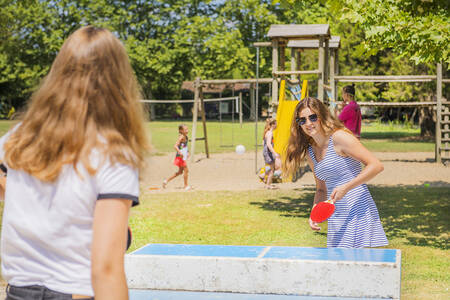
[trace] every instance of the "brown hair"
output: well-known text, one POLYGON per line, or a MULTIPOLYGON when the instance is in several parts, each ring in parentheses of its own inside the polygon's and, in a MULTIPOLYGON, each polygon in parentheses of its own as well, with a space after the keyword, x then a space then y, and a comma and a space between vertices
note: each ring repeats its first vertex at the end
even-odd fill
POLYGON ((351 99, 354 100, 355 96, 355 84, 353 83, 352 85, 348 85, 343 87, 343 93, 344 93, 348 94, 351 99))
POLYGON ((270 130, 270 129, 273 124, 276 123, 276 119, 272 118, 267 118, 265 124, 265 126, 263 132, 263 141, 265 138, 266 133, 270 130))
POLYGON ((295 109, 293 118, 290 129, 290 136, 288 144, 286 148, 285 157, 286 157, 285 162, 283 165, 283 172, 284 176, 288 177, 296 172, 300 166, 304 163, 309 145, 314 145, 315 143, 312 137, 306 134, 298 124, 296 119, 298 118, 300 113, 303 109, 308 108, 313 112, 316 113, 320 122, 322 130, 328 135, 337 130, 345 128, 340 121, 333 117, 328 109, 320 100, 311 97, 307 97, 298 104, 295 109))
POLYGON ((24 170, 38 179, 49 182, 54 181, 58 176, 64 164, 70 163, 76 166, 80 161, 92 176, 97 171, 90 165, 89 156, 93 148, 97 148, 113 163, 117 162, 130 165, 137 168, 143 168, 145 154, 149 147, 144 125, 144 116, 142 107, 138 100, 141 98, 139 89, 125 49, 121 42, 108 30, 91 26, 87 26, 77 30, 65 41, 48 74, 31 98, 21 124, 5 144, 5 161, 11 168, 24 170))

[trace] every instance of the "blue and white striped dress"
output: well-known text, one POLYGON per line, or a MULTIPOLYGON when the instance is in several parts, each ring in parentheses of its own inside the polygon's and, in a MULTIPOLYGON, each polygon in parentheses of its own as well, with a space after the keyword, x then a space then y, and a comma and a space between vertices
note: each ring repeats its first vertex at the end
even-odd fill
MULTIPOLYGON (((349 191, 341 200, 337 201, 335 205, 336 209, 334 214, 328 220, 328 224, 327 247, 353 248, 374 247, 386 246, 388 242, 379 217, 378 211, 366 184, 362 184, 349 191)), ((334 188, 350 181, 358 175, 361 171, 361 163, 350 157, 342 157, 335 152, 332 136, 331 135, 325 157, 321 161, 317 161, 311 146, 308 147, 309 154, 314 164, 314 172, 316 177, 326 183, 327 191, 327 198, 329 198, 334 188)))

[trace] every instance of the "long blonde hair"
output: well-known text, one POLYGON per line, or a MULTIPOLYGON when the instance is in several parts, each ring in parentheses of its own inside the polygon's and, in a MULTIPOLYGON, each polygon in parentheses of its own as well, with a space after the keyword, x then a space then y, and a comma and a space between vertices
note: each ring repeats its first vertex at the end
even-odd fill
POLYGON ((315 143, 312 137, 306 134, 298 124, 296 119, 298 118, 300 113, 303 109, 308 108, 313 112, 316 113, 320 122, 322 130, 328 135, 337 130, 345 128, 340 121, 333 117, 327 107, 319 100, 315 98, 309 97, 303 100, 296 106, 293 117, 290 129, 290 136, 285 155, 286 159, 283 165, 283 172, 284 176, 288 177, 294 174, 302 164, 304 164, 309 145, 314 145, 315 143))
POLYGON ((144 116, 143 109, 139 102, 140 92, 125 49, 121 42, 108 30, 91 26, 87 26, 77 30, 65 41, 48 74, 31 98, 21 124, 5 144, 5 160, 8 166, 14 169, 23 170, 42 181, 51 182, 57 178, 64 164, 73 164, 75 168, 78 162, 82 163, 92 176, 97 171, 90 165, 89 156, 93 148, 97 148, 113 163, 117 162, 130 165, 139 169, 143 167, 145 154, 149 147, 144 125, 144 116))
POLYGON ((265 124, 265 126, 263 132, 263 141, 265 138, 266 133, 270 130, 272 125, 275 123, 276 123, 276 119, 272 118, 267 118, 265 124))

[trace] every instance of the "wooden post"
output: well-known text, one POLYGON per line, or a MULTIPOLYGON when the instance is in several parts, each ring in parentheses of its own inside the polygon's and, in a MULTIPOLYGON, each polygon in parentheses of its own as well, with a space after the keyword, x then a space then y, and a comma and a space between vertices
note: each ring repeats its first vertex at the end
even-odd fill
MULTIPOLYGON (((272 75, 273 78, 272 83, 272 100, 269 106, 269 114, 273 117, 277 117, 273 115, 274 107, 275 106, 277 105, 278 101, 278 82, 276 77, 272 75)), ((273 42, 272 40, 272 72, 274 72, 278 71, 278 40, 274 40, 273 42)))
MULTIPOLYGON (((334 76, 340 75, 339 74, 339 51, 338 49, 334 49, 334 59, 335 63, 334 72, 334 76)), ((338 93, 339 95, 338 89, 338 85, 336 79, 335 80, 335 90, 334 92, 336 101, 338 101, 338 93)))
POLYGON ((325 37, 324 42, 324 81, 325 84, 329 84, 329 45, 329 39, 325 37))
POLYGON ((339 49, 334 49, 335 55, 335 75, 338 75, 339 73, 339 49))
POLYGON ((324 99, 324 87, 323 87, 325 76, 325 60, 324 37, 320 35, 319 42, 319 63, 319 70, 322 74, 319 74, 318 85, 318 99, 321 101, 325 100, 324 99))
POLYGON ((198 109, 200 94, 200 87, 201 83, 200 81, 200 77, 196 77, 194 84, 194 96, 193 113, 192 130, 191 141, 190 162, 194 162, 195 151, 196 135, 197 124, 198 114, 198 109))
POLYGON ((204 139, 205 149, 206 157, 209 158, 209 151, 207 135, 206 120, 205 112, 205 108, 202 89, 202 87, 200 84, 199 91, 200 98, 201 116, 203 125, 203 129, 204 139))
POLYGON ((437 66, 437 73, 436 78, 437 76, 436 92, 437 100, 436 98, 437 103, 436 110, 436 137, 435 154, 435 158, 437 163, 441 163, 442 162, 441 157, 441 140, 442 136, 441 131, 442 107, 442 63, 438 63, 437 66))
MULTIPOLYGON (((330 77, 331 95, 332 99, 330 100, 334 101, 334 103, 335 105, 337 101, 336 92, 336 84, 334 76, 335 76, 335 51, 333 50, 331 50, 330 57, 330 65, 329 63, 330 71, 330 77)), ((334 107, 332 111, 331 112, 334 116, 336 113, 336 108, 338 107, 334 107)))
POLYGON ((242 92, 239 92, 239 116, 240 128, 242 128, 243 117, 242 106, 242 92))
MULTIPOLYGON (((295 68, 297 67, 296 52, 297 52, 295 48, 291 48, 290 58, 290 70, 292 71, 296 71, 299 70, 295 68)), ((296 80, 295 75, 291 75, 291 80, 296 80)))

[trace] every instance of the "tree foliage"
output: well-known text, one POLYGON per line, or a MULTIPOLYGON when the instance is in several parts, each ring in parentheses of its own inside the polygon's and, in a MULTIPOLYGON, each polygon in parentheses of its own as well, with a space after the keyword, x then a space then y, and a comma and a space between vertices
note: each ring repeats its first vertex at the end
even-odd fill
MULTIPOLYGON (((449 39, 449 11, 444 1, 389 0, 229 0, 225 1, 209 0, 133 0, 126 1, 110 0, 0 0, 0 101, 20 106, 24 103, 41 78, 46 75, 64 40, 75 30, 84 25, 90 24, 108 28, 122 40, 129 54, 131 62, 146 98, 167 99, 180 97, 180 87, 183 81, 192 80, 197 76, 208 79, 231 78, 252 78, 255 74, 255 53, 254 42, 267 40, 266 35, 271 24, 308 24, 329 23, 332 34, 341 36, 340 63, 340 73, 352 75, 411 74, 426 74, 435 72, 435 62, 442 60, 449 63, 448 49, 449 39), (419 64, 408 63, 411 59, 419 64)), ((358 100, 408 100, 426 96, 430 85, 398 84, 361 84, 357 86, 358 100)), ((271 77, 271 48, 261 48, 260 77, 271 77)), ((302 69, 317 69, 317 51, 309 50, 302 53, 302 69)), ((313 81, 317 79, 312 75, 303 77, 313 81)), ((286 61, 289 69, 289 53, 286 52, 286 61)))
POLYGON ((217 5, 210 1, 179 0, 127 1, 101 0, 97 1, 47 0, 29 0, 21 1, 1 0, 0 33, 4 42, 0 45, 0 83, 2 99, 15 99, 19 102, 27 98, 31 90, 48 71, 52 62, 64 40, 77 28, 89 24, 108 28, 123 41, 127 49, 134 69, 147 97, 166 98, 176 96, 182 81, 192 79, 196 76, 215 78, 232 77, 235 73, 249 76, 249 67, 252 56, 248 48, 244 46, 241 33, 218 14, 217 5))
POLYGON ((380 50, 391 49, 401 57, 408 57, 416 63, 435 63, 442 62, 450 63, 449 49, 450 39, 450 13, 448 0, 436 0, 432 1, 420 0, 342 0, 338 1, 331 1, 333 10, 342 13, 342 18, 358 25, 365 34, 365 38, 361 45, 367 54, 374 54, 380 50))

